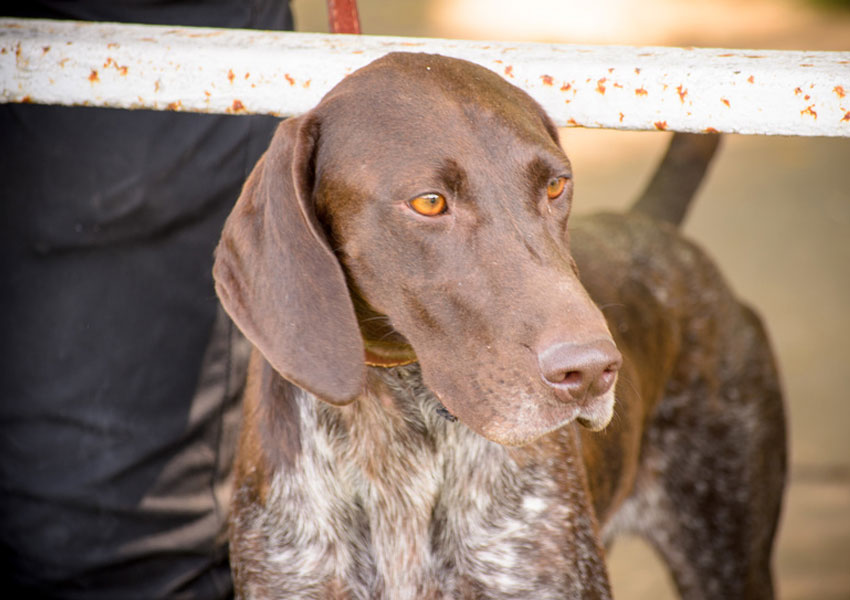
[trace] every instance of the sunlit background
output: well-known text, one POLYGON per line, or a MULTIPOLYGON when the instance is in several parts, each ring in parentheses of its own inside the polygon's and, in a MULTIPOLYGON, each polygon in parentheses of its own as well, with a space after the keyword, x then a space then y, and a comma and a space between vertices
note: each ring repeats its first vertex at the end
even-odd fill
MULTIPOLYGON (((781 362, 790 413, 792 470, 775 560, 779 598, 805 600, 850 599, 850 315, 850 139, 727 136, 684 228, 714 256, 740 296, 758 309, 767 321, 781 362)), ((665 45, 814 50, 850 50, 850 1, 838 0, 358 0, 361 22, 366 34, 602 44, 665 45)), ((671 134, 562 129, 562 140, 576 170, 576 211, 626 207, 643 188, 671 134)), ((663 566, 642 542, 625 538, 615 545, 609 562, 616 599, 662 599, 675 597, 663 566)), ((324 0, 295 0, 293 6, 300 31, 327 31, 324 0)))

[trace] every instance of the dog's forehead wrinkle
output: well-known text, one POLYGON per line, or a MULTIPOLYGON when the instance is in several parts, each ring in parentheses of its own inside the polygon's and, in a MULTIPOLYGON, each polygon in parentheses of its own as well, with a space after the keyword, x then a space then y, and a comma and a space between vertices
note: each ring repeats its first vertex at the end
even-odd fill
POLYGON ((453 202, 468 203, 473 200, 475 205, 484 208, 495 203, 502 211, 513 205, 532 203, 526 175, 529 163, 550 165, 546 172, 553 174, 569 170, 558 166, 568 162, 547 149, 544 159, 535 151, 540 147, 539 138, 519 143, 512 132, 486 125, 475 127, 468 123, 461 123, 451 117, 439 117, 440 129, 444 132, 441 138, 425 135, 435 130, 431 116, 422 116, 407 122, 403 133, 390 126, 370 127, 370 140, 352 141, 352 136, 345 133, 349 126, 342 122, 339 132, 328 131, 328 143, 322 145, 322 171, 346 172, 351 186, 360 189, 361 194, 383 198, 389 201, 405 201, 423 193, 436 192, 448 195, 453 202), (352 163, 353 169, 339 169, 352 163), (324 148, 333 148, 325 154, 324 148))

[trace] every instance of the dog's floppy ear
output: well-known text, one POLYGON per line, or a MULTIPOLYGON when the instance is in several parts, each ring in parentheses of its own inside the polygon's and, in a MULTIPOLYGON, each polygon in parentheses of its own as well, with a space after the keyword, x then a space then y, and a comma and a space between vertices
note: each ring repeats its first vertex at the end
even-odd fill
POLYGON ((215 287, 223 306, 239 328, 282 376, 326 401, 339 405, 351 402, 362 390, 365 377, 364 348, 343 272, 316 218, 312 200, 315 150, 319 128, 315 119, 308 115, 284 121, 279 127, 269 148, 252 171, 234 208, 227 220, 216 252, 214 269, 215 287))

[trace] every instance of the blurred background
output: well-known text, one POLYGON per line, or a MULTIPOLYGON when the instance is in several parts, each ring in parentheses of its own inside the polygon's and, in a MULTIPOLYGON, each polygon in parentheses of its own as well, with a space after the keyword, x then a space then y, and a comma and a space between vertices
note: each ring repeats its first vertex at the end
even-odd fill
MULTIPOLYGON (((782 368, 790 425, 791 471, 774 562, 780 599, 850 599, 850 139, 726 136, 688 217, 684 230, 713 256, 740 297, 755 307, 766 320, 782 368)), ((362 29, 368 34, 576 43, 850 51, 850 0, 438 0, 358 0, 362 29)), ((560 137, 575 167, 575 212, 625 208, 642 190, 665 149, 670 133, 564 129, 560 137)), ((638 540, 621 539, 614 546, 609 564, 616 599, 675 598, 667 573, 649 548, 638 540)), ((298 31, 328 31, 324 0, 293 0, 298 31)))

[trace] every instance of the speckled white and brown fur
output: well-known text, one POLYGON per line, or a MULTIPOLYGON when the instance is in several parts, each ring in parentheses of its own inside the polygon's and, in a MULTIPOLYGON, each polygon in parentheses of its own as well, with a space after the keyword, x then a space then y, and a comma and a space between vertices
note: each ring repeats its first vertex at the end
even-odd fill
MULTIPOLYGON (((349 76, 309 114, 284 122, 248 182, 224 229, 216 255, 216 289, 228 313, 255 346, 246 386, 230 531, 232 564, 238 598, 395 599, 610 598, 602 546, 624 530, 644 536, 666 560, 680 594, 691 600, 772 598, 771 557, 785 477, 785 427, 780 382, 766 335, 755 313, 737 301, 710 260, 671 225, 680 219, 691 193, 673 190, 623 215, 598 215, 573 222, 567 233, 572 187, 547 196, 547 181, 569 180, 571 171, 552 123, 531 98, 480 66, 439 56, 394 53, 349 76), (600 349, 623 355, 616 384, 591 385, 581 397, 570 394, 542 368, 548 350, 600 349), (414 213, 407 200, 437 188, 451 208, 436 219, 414 213)), ((682 161, 673 160, 672 179, 684 178, 682 161)))
MULTIPOLYGON (((268 486, 264 504, 245 511, 237 496, 231 544, 239 556, 241 590, 245 598, 522 598, 609 597, 592 510, 578 490, 586 490, 582 464, 558 459, 543 451, 517 456, 515 451, 484 439, 460 423, 440 416, 438 402, 422 383, 417 365, 371 370, 368 393, 346 408, 333 407, 298 389, 292 396, 299 424, 300 450, 288 469, 277 471, 268 486)), ((553 434, 552 444, 576 447, 576 432, 569 428, 553 434)))

